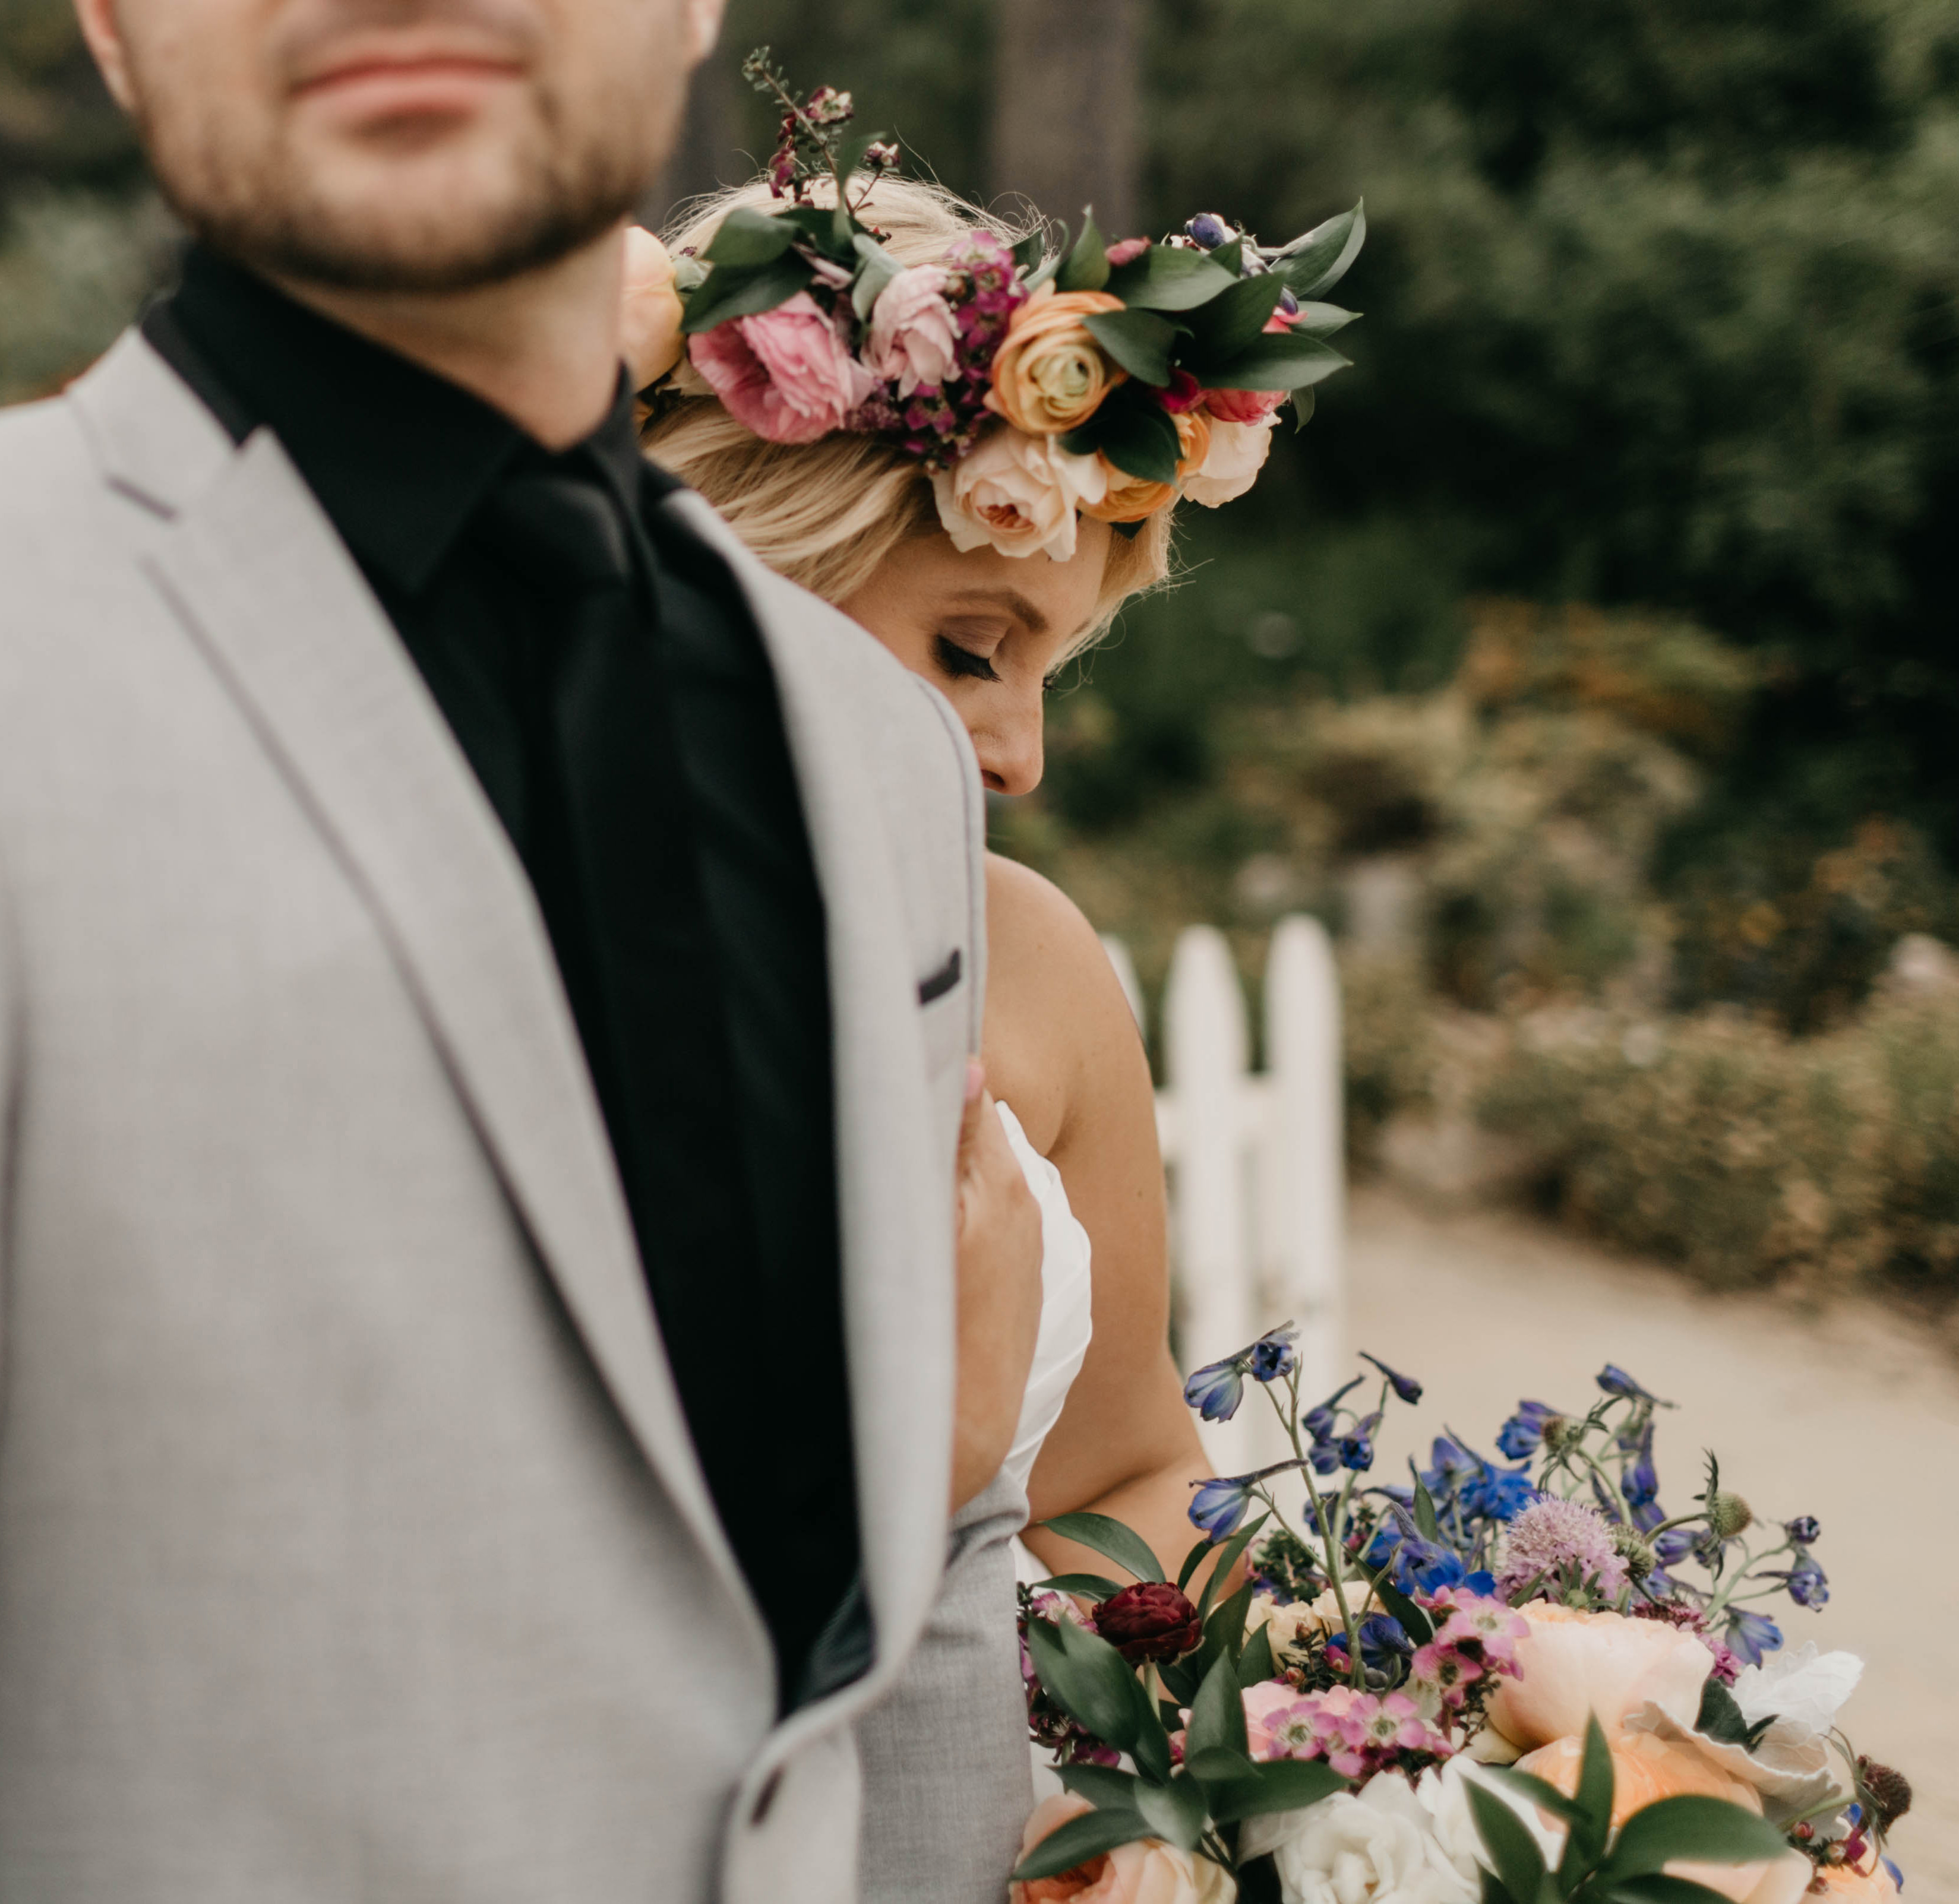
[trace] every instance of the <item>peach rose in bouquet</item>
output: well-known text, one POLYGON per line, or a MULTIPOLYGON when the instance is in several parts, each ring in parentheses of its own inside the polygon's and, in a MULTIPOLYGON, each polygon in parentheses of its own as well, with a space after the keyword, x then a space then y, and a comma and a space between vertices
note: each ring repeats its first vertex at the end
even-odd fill
MULTIPOLYGON (((1009 1889, 1010 1904, 1231 1904, 1237 1891, 1235 1880, 1217 1864, 1158 1840, 1145 1839, 1122 1845, 1052 1877, 1012 1883, 1009 1889)), ((1035 1808, 1025 1829, 1021 1850, 1024 1858, 1058 1827, 1093 1809, 1088 1801, 1073 1794, 1062 1794, 1047 1798, 1035 1808)))
POLYGON ((1540 1600, 1518 1608, 1531 1629, 1516 1647, 1519 1677, 1503 1681, 1487 1708, 1490 1729, 1512 1747, 1526 1751, 1559 1741, 1582 1739, 1589 1715, 1595 1715, 1610 1741, 1620 1735, 1630 1715, 1649 1701, 1670 1710, 1694 1711, 1714 1660, 1699 1639, 1664 1621, 1631 1618, 1613 1612, 1583 1610, 1540 1600))
POLYGON ((935 472, 932 480, 940 520, 957 548, 963 551, 989 545, 1005 555, 1018 557, 1042 552, 1065 561, 1075 552, 1078 508, 1101 500, 1107 487, 1104 468, 1097 457, 1072 455, 1046 437, 1030 436, 1011 427, 996 428, 951 470, 935 472))
POLYGON ((1048 284, 1014 312, 992 364, 988 405, 1018 429, 1037 435, 1059 435, 1078 428, 1093 415, 1110 391, 1126 379, 1126 373, 1111 362, 1081 320, 1089 316, 1123 309, 1120 300, 1100 292, 1057 293, 1048 284))

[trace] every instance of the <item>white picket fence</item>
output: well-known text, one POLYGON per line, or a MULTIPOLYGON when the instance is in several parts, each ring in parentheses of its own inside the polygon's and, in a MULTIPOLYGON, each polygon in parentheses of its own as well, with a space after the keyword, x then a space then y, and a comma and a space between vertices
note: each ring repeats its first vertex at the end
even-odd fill
MULTIPOLYGON (((1340 992, 1331 944, 1318 921, 1294 915, 1279 922, 1271 941, 1264 979, 1265 1071, 1253 1071, 1246 999, 1224 936, 1213 927, 1192 926, 1178 938, 1160 1014, 1165 1089, 1158 1093, 1157 1114, 1170 1192, 1170 1235, 1180 1346, 1186 1368, 1228 1354, 1287 1317, 1297 1323, 1304 1390, 1315 1397, 1331 1392, 1343 1348, 1344 1153, 1340 992)), ((1275 1415, 1261 1397, 1249 1392, 1234 1420, 1204 1426, 1207 1453, 1221 1473, 1242 1472, 1287 1452, 1275 1415)), ((1149 1024, 1132 960, 1119 940, 1104 940, 1141 1025, 1149 1024)))

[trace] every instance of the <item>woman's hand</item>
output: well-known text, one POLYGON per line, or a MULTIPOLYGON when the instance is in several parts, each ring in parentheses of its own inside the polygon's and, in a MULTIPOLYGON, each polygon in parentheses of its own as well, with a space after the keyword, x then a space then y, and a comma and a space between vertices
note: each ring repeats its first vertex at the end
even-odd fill
POLYGON ((1033 1358, 1041 1313, 1043 1242, 1040 1210, 1008 1143, 978 1060, 970 1061, 958 1155, 955 1421, 951 1509, 955 1512, 989 1484, 1011 1450, 1033 1358))

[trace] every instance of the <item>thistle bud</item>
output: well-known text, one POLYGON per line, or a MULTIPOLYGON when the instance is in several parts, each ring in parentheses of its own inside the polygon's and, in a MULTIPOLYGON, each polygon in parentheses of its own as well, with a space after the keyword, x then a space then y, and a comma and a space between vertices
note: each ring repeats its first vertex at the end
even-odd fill
POLYGON ((1864 1795, 1869 1800, 1881 1832, 1888 1833, 1897 1820, 1910 1810, 1913 1800, 1912 1788, 1907 1779, 1900 1772, 1867 1756, 1860 1756, 1857 1762, 1858 1778, 1864 1795))
POLYGON ((1552 1416, 1544 1425, 1543 1439, 1545 1451, 1555 1456, 1580 1446, 1586 1436, 1586 1424, 1583 1420, 1552 1416))
POLYGON ((1709 1528, 1722 1541, 1738 1537, 1754 1522, 1752 1510, 1745 1499, 1737 1495, 1711 1488, 1704 1499, 1709 1528))
POLYGON ((1654 1550, 1638 1529, 1624 1523, 1615 1525, 1611 1530, 1612 1544, 1617 1554, 1625 1562, 1628 1576, 1635 1582, 1643 1582, 1652 1574, 1657 1563, 1654 1550))

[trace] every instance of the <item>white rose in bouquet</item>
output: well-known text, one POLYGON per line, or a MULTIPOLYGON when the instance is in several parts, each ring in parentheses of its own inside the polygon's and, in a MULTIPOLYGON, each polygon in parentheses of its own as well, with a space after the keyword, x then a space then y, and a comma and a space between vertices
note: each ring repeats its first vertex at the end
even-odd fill
POLYGON ((1273 1852, 1285 1904, 1472 1904, 1478 1894, 1475 1884, 1458 1869, 1435 1836, 1433 1819, 1403 1777, 1387 1772, 1376 1776, 1357 1795, 1341 1791, 1302 1810, 1247 1820, 1240 1846, 1241 1859, 1273 1852))

